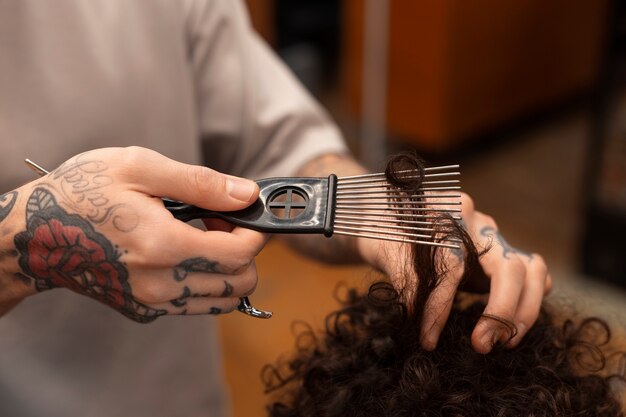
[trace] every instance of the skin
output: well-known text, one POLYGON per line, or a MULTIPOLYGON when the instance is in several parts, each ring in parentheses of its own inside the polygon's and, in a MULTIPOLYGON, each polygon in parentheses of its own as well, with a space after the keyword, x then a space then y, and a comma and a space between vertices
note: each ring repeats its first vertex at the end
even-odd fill
MULTIPOLYGON (((508 347, 515 347, 537 319, 543 297, 552 289, 552 281, 543 258, 537 254, 528 254, 511 247, 499 233, 496 222, 490 217, 476 210, 471 197, 462 192, 461 202, 463 223, 478 248, 492 248, 480 259, 490 291, 485 314, 496 316, 515 324, 518 333, 511 339, 507 327, 496 320, 480 319, 472 333, 472 345, 477 352, 487 354, 496 342, 506 343, 508 347)), ((408 251, 399 243, 366 239, 353 239, 342 236, 333 236, 330 240, 317 236, 289 236, 291 243, 305 254, 313 255, 321 259, 343 262, 347 259, 364 261, 384 272, 399 290, 420 277, 414 277, 411 267, 407 269, 408 251)), ((421 339, 422 346, 429 350, 435 349, 440 334, 451 310, 456 292, 463 276, 462 253, 447 248, 441 255, 449 270, 440 286, 435 289, 429 299, 423 321, 421 339)), ((304 176, 324 176, 334 172, 338 177, 366 173, 365 169, 348 155, 326 155, 310 162, 298 174, 304 176)), ((483 287, 484 283, 471 283, 476 288, 483 287)))
MULTIPOLYGON (((24 298, 52 288, 65 287, 106 304, 133 320, 145 323, 163 315, 206 314, 226 313, 235 309, 241 297, 253 293, 258 279, 254 259, 268 240, 267 235, 214 220, 205 221, 208 231, 201 231, 173 218, 156 196, 166 196, 208 209, 224 211, 243 209, 257 199, 258 187, 252 181, 225 175, 207 168, 178 163, 148 149, 131 147, 101 149, 74 156, 48 175, 0 196, 0 314, 8 311, 24 298)), ((493 247, 480 261, 490 282, 491 291, 485 312, 512 321, 518 328, 518 334, 510 340, 501 324, 494 320, 480 320, 472 334, 472 342, 477 352, 488 353, 497 340, 514 347, 536 319, 543 296, 550 290, 552 283, 543 259, 537 254, 528 255, 513 248, 498 234, 494 220, 475 210, 471 198, 462 195, 462 218, 478 247, 493 247)), ((338 236, 291 235, 283 237, 300 252, 327 262, 366 262, 386 273, 399 289, 416 278, 405 270, 407 251, 398 243, 338 236)), ((450 268, 446 278, 429 299, 423 325, 422 345, 433 350, 449 313, 463 272, 458 252, 445 251, 441 254, 450 268)), ((367 172, 348 155, 330 154, 313 159, 298 171, 299 176, 353 175, 367 172)))
POLYGON ((71 158, 51 173, 16 190, 15 202, 0 224, 4 232, 0 238, 0 249, 9 254, 0 260, 0 306, 7 311, 25 297, 56 287, 65 287, 104 303, 135 321, 148 322, 162 315, 213 314, 235 310, 240 297, 250 294, 258 284, 254 258, 266 243, 269 236, 241 228, 235 228, 230 231, 202 231, 175 219, 155 196, 165 196, 214 210, 235 210, 245 208, 258 197, 258 188, 253 181, 227 176, 206 168, 178 163, 148 149, 132 147, 94 150, 71 158))

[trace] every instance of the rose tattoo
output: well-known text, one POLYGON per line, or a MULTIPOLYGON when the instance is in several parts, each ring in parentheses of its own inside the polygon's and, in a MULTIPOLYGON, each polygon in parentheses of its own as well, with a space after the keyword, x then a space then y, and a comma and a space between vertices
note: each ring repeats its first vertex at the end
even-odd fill
POLYGON ((57 287, 66 287, 78 293, 91 297, 112 307, 133 320, 140 322, 148 322, 166 313, 165 310, 155 310, 133 299, 127 268, 119 261, 120 254, 109 240, 103 235, 95 231, 91 223, 76 214, 70 214, 57 204, 55 197, 46 189, 39 187, 34 190, 27 203, 26 218, 26 231, 17 234, 14 240, 16 248, 19 253, 19 264, 23 272, 35 280, 36 288, 41 291, 57 287))

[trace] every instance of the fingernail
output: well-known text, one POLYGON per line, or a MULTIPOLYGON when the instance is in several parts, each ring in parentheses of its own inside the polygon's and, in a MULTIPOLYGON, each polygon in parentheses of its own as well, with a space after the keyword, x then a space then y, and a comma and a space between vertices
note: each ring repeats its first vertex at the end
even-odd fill
POLYGON ((240 201, 245 202, 250 202, 252 196, 256 191, 256 186, 254 182, 243 178, 232 177, 227 179, 227 191, 230 196, 240 201))
POLYGON ((481 342, 484 347, 488 349, 487 352, 490 352, 495 344, 497 343, 501 335, 501 333, 500 329, 495 329, 494 331, 490 332, 489 331, 485 333, 481 339, 481 342))
POLYGON ((438 335, 436 334, 432 334, 432 333, 423 336, 421 342, 423 348, 428 351, 432 351, 437 347, 438 335))

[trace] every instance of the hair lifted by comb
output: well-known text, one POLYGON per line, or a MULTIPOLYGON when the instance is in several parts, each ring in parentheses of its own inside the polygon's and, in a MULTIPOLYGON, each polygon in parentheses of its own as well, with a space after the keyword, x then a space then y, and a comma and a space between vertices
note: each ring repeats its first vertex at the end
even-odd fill
MULTIPOLYGON (((547 311, 543 308, 537 322, 517 347, 509 350, 497 345, 489 355, 476 354, 471 345, 470 334, 486 305, 477 302, 466 309, 454 306, 435 351, 425 351, 420 346, 420 327, 425 301, 440 282, 443 270, 437 248, 417 245, 413 249, 413 268, 420 278, 411 308, 407 308, 400 292, 387 282, 374 282, 365 296, 350 288, 340 300, 341 308, 327 316, 325 330, 319 335, 309 327, 297 336, 298 351, 289 361, 265 367, 262 374, 267 391, 275 393, 276 399, 268 408, 269 415, 276 417, 291 416, 329 417, 369 416, 622 416, 620 406, 609 386, 611 380, 624 381, 624 375, 611 374, 607 364, 618 356, 607 357, 603 351, 611 336, 607 323, 595 318, 585 319, 578 327, 568 320, 563 326, 556 327, 547 311)), ((420 187, 421 179, 404 180, 398 170, 416 169, 423 174, 423 162, 411 154, 402 154, 389 161, 386 172, 389 182, 409 193, 420 187)), ((449 218, 443 217, 440 222, 453 226, 451 235, 463 240, 466 264, 471 269, 477 267, 479 254, 465 230, 449 218)))

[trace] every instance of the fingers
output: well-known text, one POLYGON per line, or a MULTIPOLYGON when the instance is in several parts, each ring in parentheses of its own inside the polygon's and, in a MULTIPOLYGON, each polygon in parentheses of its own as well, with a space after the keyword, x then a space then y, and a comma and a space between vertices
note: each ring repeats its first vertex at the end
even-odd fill
MULTIPOLYGON (((525 268, 522 262, 517 259, 500 262, 496 258, 502 255, 494 250, 486 254, 483 262, 491 266, 496 265, 495 272, 491 275, 491 290, 484 314, 495 316, 513 322, 517 310, 518 302, 524 288, 525 274, 525 268)), ((506 340, 512 336, 507 329, 500 322, 493 320, 480 320, 472 334, 472 344, 478 353, 488 353, 497 341, 506 340)))
POLYGON ((429 350, 435 350, 441 332, 448 318, 453 305, 455 296, 464 271, 462 250, 451 250, 447 249, 442 253, 443 260, 448 266, 448 271, 442 278, 441 282, 433 291, 426 303, 422 320, 421 335, 421 344, 424 349, 429 350))
POLYGON ((241 209, 246 207, 256 200, 259 190, 257 184, 253 181, 220 173, 207 167, 186 164, 172 160, 154 151, 138 147, 122 148, 123 172, 136 184, 140 191, 150 195, 161 197, 165 196, 211 210, 230 211, 241 209))
POLYGON ((163 311, 167 314, 218 314, 232 311, 238 304, 237 300, 241 297, 247 296, 255 290, 258 279, 256 267, 253 262, 247 269, 236 275, 229 275, 216 273, 198 272, 203 269, 199 264, 195 265, 200 268, 196 270, 187 265, 183 276, 177 268, 169 273, 163 271, 155 272, 147 271, 134 277, 131 282, 133 297, 142 304, 163 311))
POLYGON ((140 251, 136 253, 132 252, 124 255, 127 263, 135 266, 130 276, 132 291, 132 297, 141 303, 169 314, 216 314, 232 311, 237 305, 238 298, 249 295, 255 290, 258 278, 254 259, 268 240, 268 235, 241 228, 234 228, 232 232, 214 231, 203 231, 177 221, 167 226, 168 234, 158 239, 147 239, 140 251))
POLYGON ((544 295, 550 290, 552 284, 544 260, 538 255, 524 253, 510 246, 499 233, 493 219, 475 211, 472 234, 478 247, 486 247, 491 245, 491 249, 480 260, 485 273, 491 280, 490 295, 484 313, 511 323, 516 327, 514 333, 498 320, 484 319, 479 320, 472 334, 472 345, 477 352, 485 354, 491 351, 495 343, 506 343, 509 348, 518 344, 538 317, 544 295))
POLYGON ((542 303, 543 297, 549 290, 547 284, 549 281, 551 287, 551 280, 548 274, 545 263, 539 255, 535 254, 529 260, 524 288, 520 298, 513 322, 515 324, 517 331, 516 335, 507 343, 507 347, 515 347, 521 340, 538 318, 542 303))
POLYGON ((167 315, 215 315, 229 313, 235 310, 240 303, 240 299, 235 297, 231 297, 227 298, 213 298, 209 299, 201 298, 188 298, 180 301, 180 304, 174 305, 170 303, 159 304, 151 306, 160 310, 165 311, 167 315))

